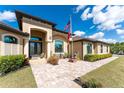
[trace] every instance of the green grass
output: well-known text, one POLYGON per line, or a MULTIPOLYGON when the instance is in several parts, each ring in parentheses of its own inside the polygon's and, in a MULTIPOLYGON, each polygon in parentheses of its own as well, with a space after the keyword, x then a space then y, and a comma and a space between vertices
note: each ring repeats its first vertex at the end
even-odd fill
POLYGON ((24 67, 16 71, 8 73, 7 75, 1 76, 0 77, 0 87, 3 88, 33 88, 37 87, 35 81, 34 77, 32 73, 31 67, 24 67))
POLYGON ((81 77, 81 81, 86 81, 92 79, 94 79, 98 82, 102 84, 102 87, 112 87, 112 88, 114 87, 119 88, 124 87, 124 56, 123 56, 121 57, 120 57, 117 59, 105 65, 104 65, 101 67, 92 71, 81 77))

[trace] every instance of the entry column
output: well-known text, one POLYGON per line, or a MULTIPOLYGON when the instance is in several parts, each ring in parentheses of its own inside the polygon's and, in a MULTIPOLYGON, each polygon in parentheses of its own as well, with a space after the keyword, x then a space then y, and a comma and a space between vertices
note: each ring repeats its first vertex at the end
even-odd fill
POLYGON ((47 58, 49 58, 52 54, 52 42, 51 41, 47 41, 47 58))

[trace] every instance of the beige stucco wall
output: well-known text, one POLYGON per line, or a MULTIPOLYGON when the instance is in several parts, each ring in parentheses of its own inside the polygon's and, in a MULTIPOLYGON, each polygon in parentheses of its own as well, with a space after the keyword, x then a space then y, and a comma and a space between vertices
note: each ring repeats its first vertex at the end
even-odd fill
POLYGON ((55 40, 62 40, 64 43, 64 48, 63 46, 64 50, 63 53, 61 53, 62 54, 69 52, 68 51, 67 47, 68 43, 67 42, 68 38, 67 40, 68 35, 66 33, 62 33, 57 31, 53 31, 52 33, 53 41, 51 49, 52 47, 52 54, 60 54, 60 53, 55 53, 55 40))
POLYGON ((0 54, 1 56, 6 55, 10 55, 23 54, 23 41, 24 37, 20 35, 7 31, 0 29, 0 54), (4 41, 4 36, 5 36, 8 35, 16 37, 18 40, 18 44, 14 44, 4 43, 3 39, 4 41))
POLYGON ((29 33, 30 35, 26 42, 25 43, 24 49, 24 53, 28 58, 29 56, 29 49, 28 51, 29 47, 29 42, 28 42, 30 39, 31 33, 31 29, 33 29, 46 33, 45 42, 46 40, 45 44, 46 43, 47 54, 46 52, 48 58, 49 57, 51 56, 52 48, 52 25, 46 24, 48 23, 42 23, 38 21, 33 20, 31 19, 23 18, 22 25, 22 31, 25 32, 29 33))
POLYGON ((102 44, 104 43, 97 43, 97 54, 106 54, 110 53, 110 46, 106 44, 102 44), (101 53, 101 44, 103 45, 103 53, 101 53), (107 46, 108 48, 108 53, 107 50, 107 46))
POLYGON ((87 45, 88 43, 92 44, 92 53, 90 54, 106 54, 110 53, 110 46, 108 44, 100 43, 96 43, 88 41, 76 41, 75 43, 74 41, 73 48, 74 51, 72 52, 77 52, 79 55, 81 59, 82 57, 82 60, 87 53, 87 45), (101 49, 100 45, 103 44, 103 53, 99 52, 101 51, 101 49), (107 46, 108 48, 108 53, 107 50, 107 46))

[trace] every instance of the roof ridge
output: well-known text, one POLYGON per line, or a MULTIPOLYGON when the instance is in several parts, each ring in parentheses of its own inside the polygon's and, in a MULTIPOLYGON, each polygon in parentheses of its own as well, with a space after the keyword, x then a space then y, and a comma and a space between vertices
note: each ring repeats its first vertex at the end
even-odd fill
POLYGON ((90 38, 80 37, 79 39, 75 39, 74 41, 87 40, 94 42, 99 42, 108 44, 110 43, 99 40, 90 38))
POLYGON ((0 21, 0 28, 2 28, 4 30, 9 31, 23 35, 26 35, 27 37, 28 33, 22 32, 22 31, 11 26, 4 22, 0 21))
POLYGON ((21 21, 20 21, 22 17, 32 18, 32 19, 40 21, 51 25, 54 27, 57 25, 53 22, 42 18, 28 13, 18 10, 15 10, 15 12, 18 24, 20 29, 21 29, 21 23, 20 25, 21 21))
POLYGON ((20 31, 22 31, 17 28, 15 28, 8 24, 4 22, 0 21, 0 24, 4 25, 16 30, 20 31))

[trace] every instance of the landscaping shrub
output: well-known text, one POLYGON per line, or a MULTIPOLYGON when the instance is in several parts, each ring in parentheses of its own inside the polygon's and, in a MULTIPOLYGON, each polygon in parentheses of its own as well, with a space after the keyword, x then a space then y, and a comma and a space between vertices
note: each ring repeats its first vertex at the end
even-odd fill
POLYGON ((23 65, 23 66, 27 66, 30 65, 29 60, 29 58, 25 58, 23 65))
POLYGON ((22 67, 25 59, 25 56, 23 55, 13 55, 11 56, 1 56, 0 59, 0 73, 3 74, 8 72, 13 71, 21 67, 21 65, 22 67))
POLYGON ((59 59, 56 55, 52 55, 52 56, 48 58, 48 63, 52 64, 53 65, 57 65, 59 60, 59 59))
POLYGON ((92 79, 85 81, 81 82, 82 84, 80 85, 84 88, 101 88, 102 86, 102 84, 98 82, 94 79, 92 79))
POLYGON ((112 57, 112 54, 95 54, 91 55, 85 55, 84 58, 85 61, 90 61, 91 62, 99 60, 110 57, 112 57))

